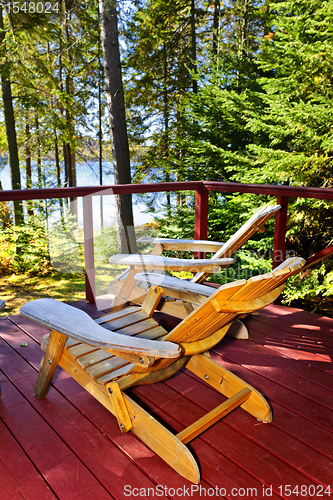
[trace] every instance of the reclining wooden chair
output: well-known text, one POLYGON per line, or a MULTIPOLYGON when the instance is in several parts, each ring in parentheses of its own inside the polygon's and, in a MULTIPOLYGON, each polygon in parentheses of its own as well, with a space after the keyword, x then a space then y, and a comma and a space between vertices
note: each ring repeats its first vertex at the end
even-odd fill
POLYGON ((39 398, 45 398, 58 364, 99 401, 116 417, 122 432, 132 431, 181 475, 197 484, 200 480, 199 468, 193 456, 185 445, 224 416, 239 406, 261 421, 270 422, 273 417, 269 405, 262 395, 248 384, 210 359, 207 351, 220 341, 236 318, 262 308, 272 302, 281 292, 288 277, 297 272, 305 261, 300 258, 292 258, 285 261, 275 272, 221 286, 184 320, 169 333, 151 317, 164 291, 162 287, 152 287, 147 294, 142 307, 130 307, 101 317, 94 321, 82 311, 51 299, 39 299, 26 304, 20 309, 23 315, 50 328, 52 332, 42 339, 42 348, 46 351, 33 392, 39 398), (184 366, 228 398, 224 403, 176 435, 172 434, 129 397, 124 391, 131 386, 154 383, 170 377, 184 366))
MULTIPOLYGON (((166 261, 161 255, 164 250, 174 250, 188 252, 216 252, 211 258, 206 260, 207 264, 222 259, 230 258, 249 239, 257 232, 265 232, 264 224, 281 209, 281 205, 263 206, 225 243, 200 240, 183 240, 159 238, 139 238, 138 243, 154 244, 151 256, 134 254, 128 255, 117 255, 110 257, 110 263, 130 265, 130 269, 125 271, 109 285, 107 292, 116 296, 112 310, 114 311, 123 307, 127 302, 140 303, 144 300, 147 288, 145 282, 139 279, 140 271, 147 271, 166 270, 166 261), (138 279, 133 278, 137 275, 138 279)), ((174 304, 167 303, 160 304, 162 312, 170 314, 184 319, 189 313, 191 309, 186 301, 182 303, 174 304)), ((190 282, 197 283, 203 283, 214 271, 209 269, 207 265, 205 270, 197 272, 190 282)), ((174 258, 168 258, 170 270, 175 270, 177 265, 184 269, 181 264, 186 261, 174 258)), ((222 267, 228 267, 232 262, 228 262, 222 267)))
MULTIPOLYGON (((198 252, 211 252, 215 250, 215 252, 211 259, 212 260, 232 257, 237 250, 257 232, 264 233, 265 229, 264 224, 281 209, 281 205, 263 206, 256 211, 226 243, 198 240, 183 240, 159 238, 153 238, 143 237, 138 239, 138 243, 154 244, 152 255, 161 255, 164 250, 172 250, 198 252)), ((199 272, 190 281, 196 283, 202 283, 210 276, 210 272, 199 272)))

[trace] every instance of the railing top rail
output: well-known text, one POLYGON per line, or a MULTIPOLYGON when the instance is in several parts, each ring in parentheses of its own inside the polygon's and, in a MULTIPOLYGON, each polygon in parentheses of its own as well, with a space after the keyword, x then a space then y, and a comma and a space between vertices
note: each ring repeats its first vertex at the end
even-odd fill
POLYGON ((0 191, 0 201, 32 200, 35 199, 54 199, 80 197, 91 195, 124 194, 156 192, 179 191, 202 190, 204 186, 202 181, 185 181, 183 182, 151 183, 139 184, 100 185, 94 186, 72 187, 33 189, 10 190, 0 191))
POLYGON ((305 187, 274 185, 233 183, 208 181, 189 181, 187 182, 174 182, 114 185, 53 188, 12 190, 0 191, 0 202, 22 200, 45 199, 54 199, 74 197, 81 197, 90 195, 125 194, 157 192, 185 191, 196 190, 201 191, 205 190, 223 192, 232 192, 262 194, 277 196, 312 198, 333 200, 333 189, 329 188, 305 187))
POLYGON ((333 199, 333 189, 331 188, 306 187, 275 185, 253 184, 234 183, 211 181, 203 181, 204 187, 210 191, 229 192, 233 192, 261 194, 276 196, 298 197, 305 198, 310 198, 325 199, 329 200, 333 199))

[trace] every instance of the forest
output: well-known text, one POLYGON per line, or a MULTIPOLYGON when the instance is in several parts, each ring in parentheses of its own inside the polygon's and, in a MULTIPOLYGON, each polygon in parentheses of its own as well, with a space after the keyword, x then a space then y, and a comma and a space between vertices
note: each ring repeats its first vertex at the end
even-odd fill
MULTIPOLYGON (((161 182, 205 180, 331 188, 333 183, 333 3, 327 0, 100 0, 100 6, 87 0, 60 0, 57 2, 5 2, 0 9, 1 70, 0 170, 9 162, 10 166, 12 189, 75 186, 77 171, 85 161, 96 160, 100 185, 103 184, 103 162, 114 161, 116 182, 161 182), (117 128, 111 119, 101 5, 111 7, 117 26, 126 124, 117 128), (130 171, 124 166, 127 160, 118 160, 114 136, 119 130, 130 148, 130 171)), ((37 231, 35 222, 43 219, 45 210, 36 204, 14 203, 14 217, 10 207, 4 203, 0 208, 1 274, 42 269, 32 264, 32 248, 27 249, 37 231), (21 234, 21 252, 15 254, 12 234, 21 234)), ((288 212, 287 249, 306 258, 332 244, 333 205, 321 199, 291 199, 288 212)), ((209 239, 224 241, 261 205, 274 202, 274 197, 238 194, 209 193, 209 239)), ((154 220, 154 228, 161 237, 193 238, 194 194, 144 195, 144 204, 154 220)), ((285 303, 308 302, 313 307, 328 302, 333 294, 333 266, 329 259, 308 275, 296 280, 285 290, 285 303)), ((242 273, 255 267, 260 270, 268 267, 273 244, 273 222, 262 237, 249 242, 236 258, 242 273)), ((36 262, 44 262, 48 270, 47 248, 36 250, 36 262)), ((38 223, 38 235, 46 231, 42 223, 38 223)), ((60 209, 66 210, 66 200, 60 209)))

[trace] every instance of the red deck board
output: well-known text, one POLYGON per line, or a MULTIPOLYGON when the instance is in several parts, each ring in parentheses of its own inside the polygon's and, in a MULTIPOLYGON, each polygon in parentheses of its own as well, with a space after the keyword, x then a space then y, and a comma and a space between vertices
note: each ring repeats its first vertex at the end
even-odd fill
POLYGON ((328 336, 333 337, 333 319, 328 317, 295 308, 271 304, 259 313, 265 316, 277 319, 278 317, 279 323, 284 322, 293 325, 306 325, 307 328, 317 331, 321 331, 328 336))
POLYGON ((39 472, 46 480, 56 495, 68 499, 94 499, 96 494, 102 499, 110 498, 99 482, 91 473, 78 459, 70 449, 57 435, 44 419, 39 416, 12 383, 8 381, 5 386, 1 403, 1 417, 17 441, 19 441, 26 454, 39 472))
POLYGON ((219 362, 222 356, 222 364, 242 378, 246 378, 249 383, 259 390, 265 395, 290 409, 292 409, 315 423, 324 427, 328 430, 332 432, 333 416, 333 411, 324 404, 320 402, 322 388, 318 389, 317 402, 315 399, 308 397, 305 390, 301 393, 302 390, 301 385, 309 385, 312 391, 311 395, 315 396, 310 380, 307 384, 293 374, 273 365, 268 361, 255 357, 249 353, 239 349, 234 343, 221 342, 212 352, 212 358, 219 362))
MULTIPOLYGON (((333 410, 333 392, 328 388, 294 372, 291 370, 287 370, 276 361, 277 358, 272 356, 263 356, 263 350, 260 350, 260 357, 256 354, 260 347, 253 345, 253 342, 247 342, 242 344, 242 348, 239 347, 240 343, 232 341, 224 341, 214 349, 214 351, 236 362, 240 362, 244 366, 251 367, 254 371, 262 373, 266 377, 273 381, 278 383, 287 388, 292 390, 296 393, 306 397, 330 410, 333 410)), ((332 422, 333 420, 333 412, 332 414, 332 422)))
POLYGON ((245 320, 246 324, 256 325, 257 330, 269 336, 272 342, 275 340, 282 341, 294 345, 295 350, 300 349, 312 354, 315 356, 318 355, 320 360, 322 356, 326 359, 332 360, 333 348, 333 338, 325 333, 324 329, 317 327, 316 329, 312 326, 301 324, 290 324, 289 322, 281 321, 277 322, 276 318, 268 316, 261 312, 259 315, 251 316, 245 320))
MULTIPOLYGON (((333 320, 299 310, 278 306, 269 306, 258 315, 247 319, 251 341, 228 340, 220 343, 212 352, 212 357, 263 392, 269 399, 273 409, 274 419, 272 424, 262 424, 241 409, 237 409, 189 444, 201 467, 203 488, 226 487, 229 493, 226 498, 249 498, 243 495, 230 496, 231 487, 256 488, 258 493, 255 498, 262 499, 262 484, 273 487, 272 498, 295 498, 280 494, 279 486, 287 485, 333 484, 333 465, 331 460, 333 447, 332 360, 333 320)), ((1 367, 5 381, 2 385, 3 396, 0 402, 0 414, 8 427, 5 431, 16 447, 5 441, 4 447, 15 453, 11 465, 15 470, 15 464, 25 463, 22 485, 31 483, 31 487, 44 488, 50 496, 30 493, 27 488, 19 498, 54 498, 54 492, 60 500, 90 498, 86 483, 96 484, 92 498, 124 498, 124 485, 153 490, 159 484, 175 490, 159 498, 184 498, 176 490, 191 486, 131 433, 122 434, 114 417, 61 369, 57 371, 54 384, 45 400, 39 401, 31 395, 42 353, 38 343, 47 329, 16 314, 10 320, 0 319, 0 334, 8 342, 2 345, 7 359, 1 358, 1 367), (74 489, 74 468, 78 475, 78 487, 74 489), (28 342, 28 347, 20 346, 22 342, 28 342), (51 458, 49 449, 50 443, 53 451, 51 458), (42 435, 39 441, 37 430, 42 435)), ((132 389, 129 393, 145 407, 151 409, 153 415, 177 432, 220 403, 224 398, 185 370, 163 383, 132 389)), ((15 477, 8 473, 7 453, 0 469, 1 488, 8 493, 8 500, 16 500, 15 477)), ((83 302, 74 304, 95 317, 101 314, 97 309, 83 302)), ((193 490, 191 498, 202 498, 201 492, 193 490)))
POLYGON ((295 348, 301 349, 319 357, 323 356, 327 359, 327 354, 332 354, 333 350, 333 338, 325 334, 321 328, 316 329, 307 325, 302 324, 292 325, 288 322, 280 321, 261 313, 258 315, 246 318, 245 322, 256 325, 258 330, 267 335, 276 343, 281 340, 288 343, 294 344, 295 348))
MULTIPOLYGON (((304 350, 295 349, 294 343, 290 345, 280 342, 272 341, 271 337, 260 331, 260 325, 258 322, 246 321, 246 325, 251 329, 251 343, 244 344, 244 348, 250 352, 252 352, 259 357, 270 359, 275 364, 282 367, 286 370, 313 381, 329 389, 333 387, 333 377, 331 372, 333 365, 331 361, 321 362, 321 366, 326 367, 326 370, 313 365, 311 360, 312 356, 308 351, 304 350), (295 360, 301 361, 295 364, 295 360)), ((243 349, 241 343, 239 349, 243 349)))
POLYGON ((7 500, 25 499, 34 500, 37 498, 42 498, 46 500, 53 500, 56 498, 47 484, 40 475, 12 435, 0 419, 0 470, 1 500, 9 499, 7 500))
MULTIPOLYGON (((288 470, 287 464, 294 468, 299 468, 298 464, 302 459, 303 463, 302 474, 316 482, 321 475, 324 467, 326 473, 330 472, 332 465, 326 459, 313 450, 307 450, 307 458, 309 465, 305 467, 304 456, 305 446, 294 438, 285 434, 271 425, 261 423, 241 409, 238 409, 202 435, 203 440, 211 434, 210 442, 212 446, 220 446, 225 454, 227 445, 234 461, 241 460, 251 467, 251 473, 256 475, 261 474, 260 470, 267 457, 267 447, 260 448, 263 444, 263 439, 257 440, 256 435, 266 434, 276 443, 274 456, 270 458, 273 472, 279 471, 278 478, 270 476, 268 469, 264 469, 267 476, 267 484, 272 484, 279 485, 280 476, 281 470, 288 470), (246 436, 251 438, 255 444, 247 453, 252 455, 252 460, 244 460, 243 437, 236 433, 221 427, 227 424, 236 431, 238 427, 233 424, 239 420, 243 421, 246 426, 246 436), (216 438, 220 426, 220 435, 226 436, 221 445, 216 438)), ((198 390, 198 381, 194 385, 191 377, 170 378, 165 384, 171 386, 185 396, 192 403, 198 401, 198 394, 202 395, 200 402, 205 411, 209 411, 217 405, 212 402, 215 391, 207 387, 205 392, 198 390)), ((305 477, 289 469, 286 476, 295 478, 295 484, 299 484, 300 480, 305 481, 305 477)), ((184 411, 188 408, 189 402, 185 402, 184 411)), ((194 413, 194 407, 191 405, 191 417, 194 413)), ((177 419, 181 410, 177 409, 177 419)))
MULTIPOLYGON (((38 498, 39 493, 37 493, 37 496, 32 496, 26 493, 18 482, 15 476, 9 475, 6 465, 0 460, 0 474, 1 500, 19 500, 26 499, 33 500, 34 498, 38 498)), ((8 461, 6 457, 6 462, 8 461)))
MULTIPOLYGON (((262 310, 258 315, 251 315, 246 319, 251 318, 260 322, 266 327, 266 331, 269 332, 268 328, 273 327, 273 329, 277 328, 284 335, 289 336, 290 340, 298 339, 300 342, 304 342, 309 348, 322 345, 326 346, 332 349, 333 347, 333 339, 332 330, 320 324, 309 325, 304 322, 291 322, 284 319, 285 317, 281 319, 274 315, 269 314, 266 310, 262 310)), ((319 349, 317 353, 321 353, 319 349)))

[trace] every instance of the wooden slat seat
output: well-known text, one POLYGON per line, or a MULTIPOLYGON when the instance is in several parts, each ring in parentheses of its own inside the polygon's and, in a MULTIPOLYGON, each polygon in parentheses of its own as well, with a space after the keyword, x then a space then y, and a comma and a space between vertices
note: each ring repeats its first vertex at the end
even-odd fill
MULTIPOLYGON (((122 369, 122 375, 125 370, 129 371, 133 366, 133 364, 106 351, 81 342, 79 343, 70 337, 66 341, 64 348, 85 371, 91 378, 104 385, 106 380, 112 379, 116 370, 122 369)), ((135 336, 151 340, 155 340, 160 339, 166 336, 168 332, 146 313, 137 307, 130 307, 111 314, 108 314, 94 320, 99 325, 109 330, 113 330, 122 335, 135 336), (127 319, 129 326, 125 323, 127 319)), ((42 344, 44 350, 46 350, 50 336, 48 334, 44 336, 42 344)))

